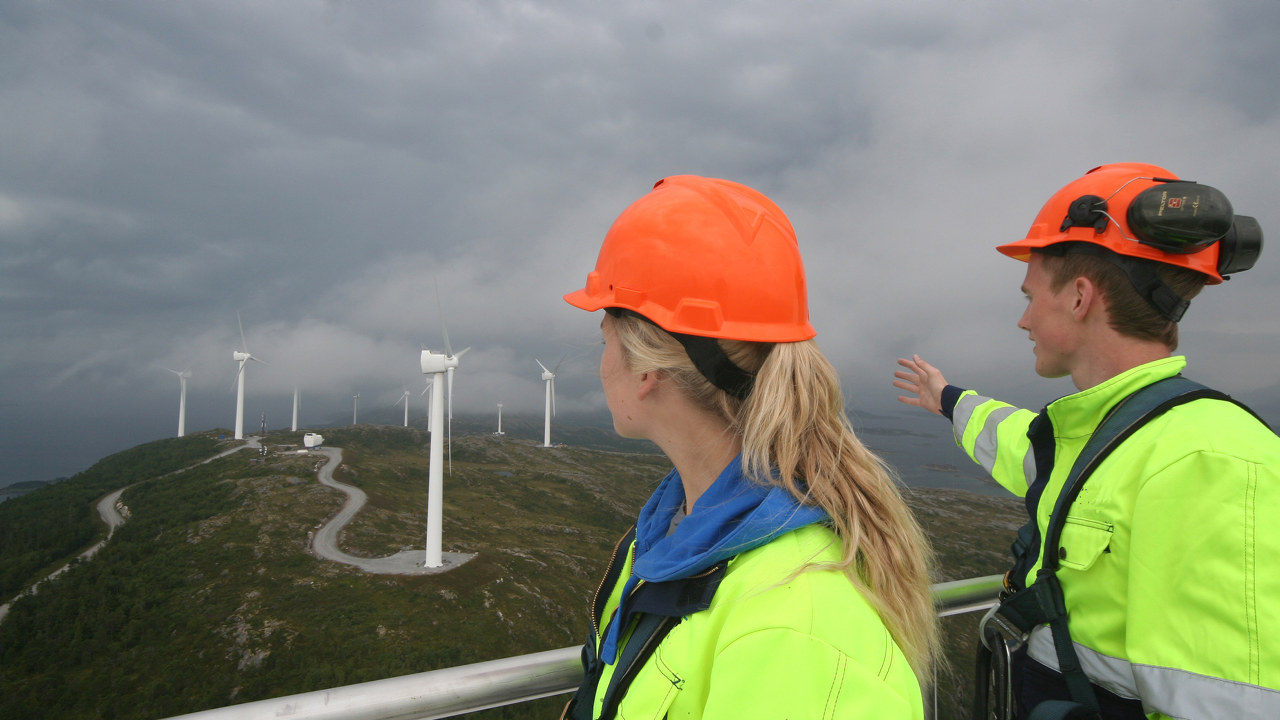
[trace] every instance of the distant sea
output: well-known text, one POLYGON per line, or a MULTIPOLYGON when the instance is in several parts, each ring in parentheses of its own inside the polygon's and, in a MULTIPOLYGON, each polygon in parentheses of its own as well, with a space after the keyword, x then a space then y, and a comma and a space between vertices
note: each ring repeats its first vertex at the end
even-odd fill
POLYGON ((916 410, 911 412, 888 414, 860 413, 853 418, 855 431, 864 443, 895 469, 904 483, 910 487, 956 489, 992 496, 1011 497, 1010 493, 994 482, 987 473, 961 450, 953 439, 950 423, 944 418, 916 410))

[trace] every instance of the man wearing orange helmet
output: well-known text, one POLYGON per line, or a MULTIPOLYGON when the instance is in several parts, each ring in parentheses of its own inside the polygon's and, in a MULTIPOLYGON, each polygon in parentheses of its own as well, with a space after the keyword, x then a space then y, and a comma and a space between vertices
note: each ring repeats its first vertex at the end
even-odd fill
MULTIPOLYGON (((918 356, 899 360, 894 385, 907 393, 898 400, 950 418, 957 443, 1004 487, 1025 498, 1031 521, 1019 532, 1002 602, 983 620, 981 661, 1012 664, 1012 688, 996 688, 997 713, 1013 698, 1018 717, 1229 718, 1280 717, 1280 574, 1270 567, 1280 548, 1280 439, 1243 405, 1180 376, 1186 359, 1176 355, 1178 321, 1199 289, 1252 266, 1261 249, 1261 230, 1252 218, 1235 215, 1225 196, 1211 187, 1183 181, 1157 166, 1129 163, 1098 167, 1056 193, 1041 209, 1025 239, 998 247, 1001 253, 1029 263, 1022 289, 1029 303, 1018 324, 1034 341, 1035 369, 1043 377, 1070 376, 1079 392, 1056 400, 1036 414, 948 384, 941 372, 918 356)), ((974 711, 986 715, 989 686, 981 679, 974 711)))
POLYGON ((923 720, 921 684, 930 677, 936 645, 936 618, 930 591, 927 543, 885 466, 856 438, 845 416, 835 371, 813 342, 816 332, 809 322, 805 276, 793 227, 775 203, 749 187, 723 180, 684 175, 666 178, 622 213, 609 230, 584 288, 564 296, 571 305, 589 311, 603 310, 601 381, 617 433, 657 443, 674 466, 641 511, 635 528, 619 544, 591 607, 592 624, 583 653, 584 682, 565 712, 569 718, 814 718, 923 720))

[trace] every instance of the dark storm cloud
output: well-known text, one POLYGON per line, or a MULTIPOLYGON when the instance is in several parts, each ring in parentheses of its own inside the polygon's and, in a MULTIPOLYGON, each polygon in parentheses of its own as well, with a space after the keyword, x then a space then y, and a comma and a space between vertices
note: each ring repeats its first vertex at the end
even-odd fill
MULTIPOLYGON (((423 386, 416 358, 421 346, 440 347, 442 313, 455 349, 471 345, 456 381, 456 410, 537 412, 543 397, 535 358, 567 357, 557 382, 561 410, 599 409, 596 320, 563 304, 560 295, 581 285, 610 221, 660 176, 685 172, 728 177, 763 189, 791 215, 805 252, 818 336, 858 403, 888 405, 893 357, 918 350, 956 381, 1034 404, 1065 388, 1033 378, 1026 336, 1015 328, 1022 268, 990 248, 1023 232, 1047 195, 1097 163, 1145 159, 1219 187, 1266 228, 1280 227, 1272 202, 1280 116, 1274 80, 1280 12, 1269 3, 854 3, 340 2, 0 2, 0 463, 0 482, 72 472, 106 452, 173 432, 178 382, 162 368, 191 369, 188 428, 231 427, 239 311, 249 349, 271 364, 249 367, 246 424, 287 424, 295 385, 302 389, 304 424, 343 418, 360 391, 363 412, 423 386)), ((1266 253, 1258 268, 1196 300, 1183 327, 1196 375, 1237 394, 1274 396, 1278 378, 1259 371, 1280 349, 1280 325, 1272 313, 1280 272, 1266 253)))

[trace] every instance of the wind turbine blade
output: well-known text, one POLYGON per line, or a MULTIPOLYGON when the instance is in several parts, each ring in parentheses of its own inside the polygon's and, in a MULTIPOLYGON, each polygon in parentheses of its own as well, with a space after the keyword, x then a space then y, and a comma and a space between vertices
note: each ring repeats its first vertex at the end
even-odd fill
POLYGON ((445 322, 442 303, 440 297, 438 278, 435 278, 435 289, 438 311, 441 320, 443 340, 445 345, 445 351, 446 357, 452 357, 453 355, 447 332, 447 327, 445 322))
POLYGON ((551 397, 552 415, 554 416, 556 413, 555 385, 554 377, 550 381, 551 397))
POLYGON ((458 352, 455 356, 452 356, 456 359, 459 358, 471 349, 471 347, 469 346, 458 352))
POLYGON ((534 362, 538 362, 537 363, 544 372, 552 372, 545 367, 536 357, 534 362))
POLYGON ((454 372, 454 368, 450 366, 447 370, 447 394, 448 414, 446 434, 448 449, 448 470, 450 475, 452 474, 451 447, 452 402, 452 388, 454 372))
POLYGON ((451 422, 452 416, 452 388, 454 372, 454 368, 451 367, 447 369, 447 386, 446 393, 448 409, 448 418, 451 422))
POLYGON ((237 320, 238 326, 242 341, 242 352, 248 353, 247 347, 247 343, 244 336, 240 313, 237 310, 237 320))
POLYGON ((254 356, 250 355, 249 359, 264 365, 268 365, 269 364, 265 362, 254 356))
POLYGON ((553 374, 558 371, 559 368, 562 364, 567 356, 567 352, 559 359, 551 371, 553 374))
POLYGON ((230 389, 235 390, 240 378, 244 371, 245 366, 245 362, 241 360, 240 366, 231 383, 230 389))

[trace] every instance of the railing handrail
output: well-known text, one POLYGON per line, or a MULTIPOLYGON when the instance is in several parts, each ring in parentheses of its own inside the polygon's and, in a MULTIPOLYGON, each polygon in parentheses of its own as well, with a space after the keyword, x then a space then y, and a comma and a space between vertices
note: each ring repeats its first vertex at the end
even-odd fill
MULTIPOLYGON (((188 714, 170 720, 272 720, 283 717, 293 720, 433 720, 574 691, 581 682, 580 646, 575 646, 288 696, 252 702, 188 714)), ((994 603, 1003 584, 1003 575, 994 575, 936 584, 932 588, 940 617, 985 609, 994 603)))

